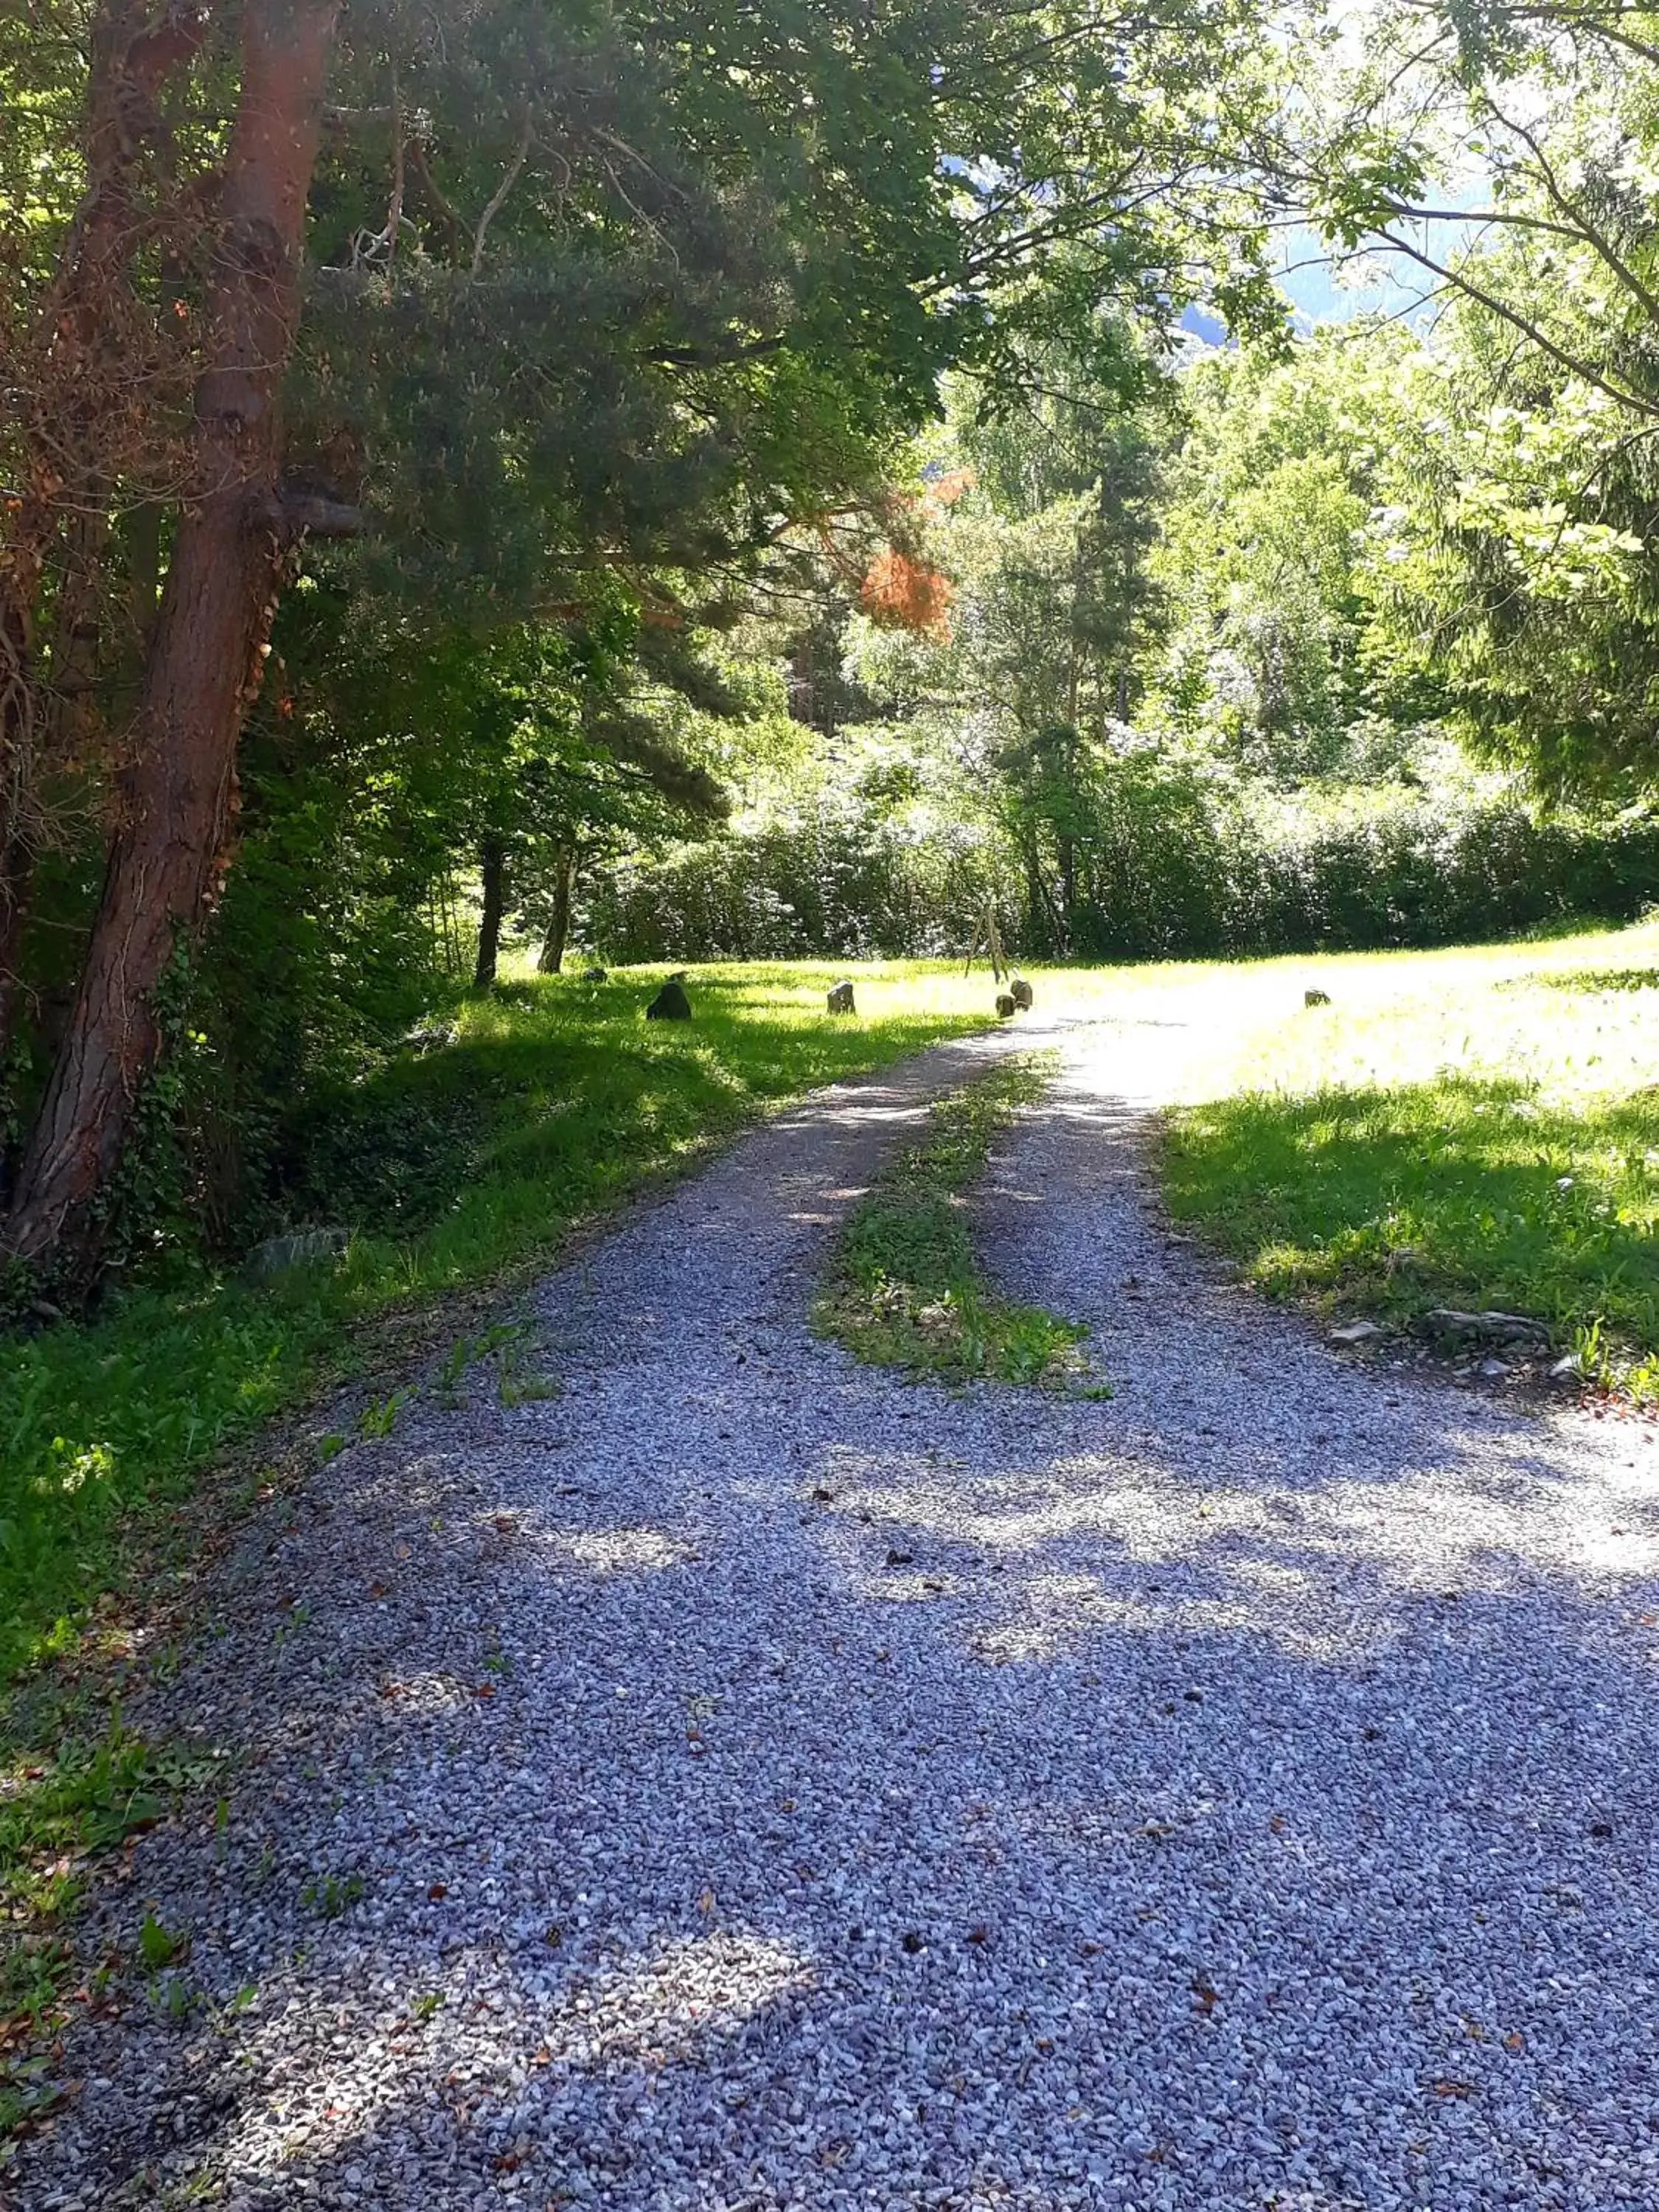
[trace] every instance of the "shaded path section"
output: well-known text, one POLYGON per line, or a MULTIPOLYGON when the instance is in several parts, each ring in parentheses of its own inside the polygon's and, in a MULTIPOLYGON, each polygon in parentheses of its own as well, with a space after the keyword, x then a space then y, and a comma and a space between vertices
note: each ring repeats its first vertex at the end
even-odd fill
POLYGON ((103 1905, 106 1933, 128 1942, 146 1903, 191 1934, 192 2016, 174 2026, 141 1995, 76 2046, 86 2090, 21 2168, 25 2205, 158 2205, 189 2184, 239 2207, 601 2204, 622 2208, 1269 2208, 1650 2206, 1659 2197, 1652 1914, 1659 1540, 1652 1462, 1619 1433, 1348 1369, 1165 1238, 1144 1199, 1135 1112, 1174 1079, 1181 1033, 1109 1025, 1065 1034, 1066 1075, 1005 1149, 981 1212, 994 1265, 1023 1293, 1091 1320, 1112 1401, 910 1388, 810 1338, 805 1306, 828 1231, 880 1153, 993 1040, 786 1115, 544 1287, 539 1304, 560 1397, 415 1411, 388 1440, 358 1444, 249 1536, 215 1641, 146 1717, 244 1753, 227 1814, 156 1833, 103 1905))

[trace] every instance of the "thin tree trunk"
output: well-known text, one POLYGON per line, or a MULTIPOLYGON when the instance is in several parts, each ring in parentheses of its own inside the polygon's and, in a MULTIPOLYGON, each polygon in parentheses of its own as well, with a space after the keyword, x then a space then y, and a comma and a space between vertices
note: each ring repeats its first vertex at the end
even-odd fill
POLYGON ((575 857, 574 848, 567 845, 559 848, 556 862, 551 911, 546 935, 537 964, 539 974, 559 974, 562 970, 569 925, 575 857))
POLYGON ((501 838, 490 835, 483 840, 480 850, 482 902, 473 988, 480 992, 489 989, 495 981, 505 897, 505 847, 501 838))
POLYGON ((277 489, 277 386, 294 341, 303 229, 338 0, 250 0, 243 18, 242 84, 217 206, 216 276, 210 299, 208 364, 198 386, 189 495, 184 502, 137 710, 131 757, 118 781, 118 810, 100 901, 66 1035, 23 1158, 0 1250, 79 1277, 95 1267, 100 1237, 99 1200, 125 1148, 135 1102, 162 1044, 158 993, 177 953, 199 926, 228 867, 238 733, 262 672, 287 533, 277 489))

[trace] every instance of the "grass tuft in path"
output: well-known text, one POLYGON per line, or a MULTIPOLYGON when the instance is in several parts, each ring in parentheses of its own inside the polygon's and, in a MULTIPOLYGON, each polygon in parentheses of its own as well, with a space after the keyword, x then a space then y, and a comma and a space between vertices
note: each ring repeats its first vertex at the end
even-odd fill
POLYGON ((867 1364, 898 1367, 934 1380, 955 1383, 981 1377, 1022 1384, 1058 1383, 1075 1374, 1083 1327, 1001 1297, 980 1277, 972 1245, 967 1197, 986 1167, 992 1143, 1021 1108, 1042 1096, 1047 1078, 1036 1055, 1005 1062, 933 1105, 928 1137, 901 1151, 887 1166, 844 1226, 814 1316, 817 1327, 867 1364))

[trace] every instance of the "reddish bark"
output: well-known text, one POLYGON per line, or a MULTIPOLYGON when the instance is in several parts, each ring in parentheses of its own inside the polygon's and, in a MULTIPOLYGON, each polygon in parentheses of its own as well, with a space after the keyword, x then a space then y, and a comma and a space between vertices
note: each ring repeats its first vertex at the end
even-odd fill
POLYGON ((168 78, 191 64, 207 36, 211 9, 191 0, 170 0, 158 15, 145 0, 102 0, 91 26, 90 59, 82 136, 88 183, 34 327, 25 382, 24 447, 28 457, 23 494, 9 510, 0 553, 0 1059, 9 1045, 18 991, 18 950, 27 918, 40 826, 36 816, 42 760, 56 735, 36 694, 34 615, 46 567, 66 517, 93 522, 108 490, 107 416, 141 366, 121 359, 120 334, 126 319, 115 303, 146 225, 138 206, 137 175, 160 127, 155 100, 168 78))
POLYGON ((240 726, 261 673, 288 532, 278 491, 278 386, 294 342, 306 204, 313 169, 338 0, 249 0, 243 18, 241 87, 215 215, 214 269, 204 368, 197 389, 190 479, 148 663, 100 902, 68 1029, 19 1173, 0 1250, 79 1274, 96 1264, 99 1205, 128 1135, 134 1102, 161 1045, 155 995, 178 948, 197 929, 219 885, 234 804, 234 761, 240 726))

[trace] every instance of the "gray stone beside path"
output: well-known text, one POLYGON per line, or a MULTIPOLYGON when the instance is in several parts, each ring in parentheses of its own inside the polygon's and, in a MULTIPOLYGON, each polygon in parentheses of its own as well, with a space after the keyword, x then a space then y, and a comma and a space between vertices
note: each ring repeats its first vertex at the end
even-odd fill
POLYGON ((1162 1231, 1146 1192, 1139 1111, 1168 1091, 1180 1030, 1111 1023, 1060 1033, 1066 1074, 1006 1144, 978 1208, 987 1256, 1012 1286, 1089 1322, 1111 1401, 908 1387, 811 1340, 805 1316, 823 1242, 884 1145, 915 1127, 928 1095, 1017 1036, 950 1049, 782 1116, 543 1287, 539 1315, 564 1395, 503 1407, 481 1378, 459 1411, 421 1402, 255 1524, 222 1589, 222 1626, 142 1717, 240 1753, 222 1824, 210 1801, 144 1840, 92 1930, 129 1943, 146 1906, 192 1938, 181 2024, 140 1994, 70 2047, 80 2091, 9 2177, 23 2208, 600 2206, 634 2212, 772 2212, 772 2207, 1272 2209, 1651 2208, 1659 2202, 1659 2057, 1654 1843, 1659 1753, 1659 1482, 1644 1427, 1515 1407, 1344 1362, 1162 1231))

